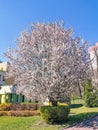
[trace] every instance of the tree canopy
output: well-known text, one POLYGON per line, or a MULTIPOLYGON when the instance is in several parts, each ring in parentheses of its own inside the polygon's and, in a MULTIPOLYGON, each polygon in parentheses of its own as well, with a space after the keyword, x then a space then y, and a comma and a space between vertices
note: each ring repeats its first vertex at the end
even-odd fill
POLYGON ((10 65, 8 69, 8 76, 10 77, 14 77, 16 83, 18 88, 16 92, 20 92, 26 96, 30 99, 35 99, 43 101, 47 98, 52 101, 58 101, 60 100, 78 86, 77 85, 77 84, 81 84, 85 82, 88 78, 89 62, 89 57, 87 51, 87 42, 82 42, 82 39, 78 37, 73 37, 73 30, 71 29, 66 29, 64 24, 62 23, 54 22, 56 23, 40 23, 32 24, 31 29, 29 30, 24 31, 21 35, 18 40, 17 48, 13 49, 9 48, 10 49, 6 52, 6 56, 10 61, 10 65))

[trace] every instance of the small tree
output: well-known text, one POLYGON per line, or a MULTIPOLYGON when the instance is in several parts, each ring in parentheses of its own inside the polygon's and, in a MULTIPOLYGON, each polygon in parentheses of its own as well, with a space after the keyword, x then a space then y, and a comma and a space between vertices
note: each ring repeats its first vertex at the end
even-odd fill
POLYGON ((84 85, 84 96, 85 106, 90 107, 98 107, 98 90, 96 91, 95 91, 93 86, 92 85, 92 81, 90 78, 89 81, 88 79, 84 85))
POLYGON ((81 84, 85 82, 87 80, 88 76, 89 64, 89 60, 87 52, 87 42, 81 42, 81 38, 77 37, 73 39, 73 33, 72 29, 68 29, 68 31, 65 27, 64 24, 55 22, 56 23, 52 23, 46 24, 47 23, 37 24, 32 24, 31 29, 30 31, 25 31, 23 32, 18 40, 18 47, 15 49, 9 49, 7 53, 5 54, 8 59, 9 57, 10 63, 10 65, 8 69, 8 76, 10 77, 14 77, 15 81, 15 83, 18 87, 17 92, 22 93, 27 97, 30 99, 35 99, 43 101, 47 98, 51 101, 54 106, 58 105, 57 104, 57 101, 60 101, 64 96, 68 94, 74 89, 76 89, 76 83, 81 84))

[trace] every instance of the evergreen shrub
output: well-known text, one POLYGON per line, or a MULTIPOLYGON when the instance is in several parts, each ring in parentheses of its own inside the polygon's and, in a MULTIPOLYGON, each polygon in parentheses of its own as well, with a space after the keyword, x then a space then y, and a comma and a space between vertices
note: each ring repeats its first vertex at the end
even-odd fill
POLYGON ((70 111, 69 106, 65 106, 61 105, 63 106, 44 106, 40 107, 40 113, 42 117, 45 121, 46 123, 51 124, 59 123, 60 124, 66 122, 68 118, 68 115, 70 111))
POLYGON ((85 106, 90 107, 98 107, 98 90, 95 91, 93 85, 92 87, 92 82, 89 78, 89 81, 88 79, 84 86, 84 96, 85 106))

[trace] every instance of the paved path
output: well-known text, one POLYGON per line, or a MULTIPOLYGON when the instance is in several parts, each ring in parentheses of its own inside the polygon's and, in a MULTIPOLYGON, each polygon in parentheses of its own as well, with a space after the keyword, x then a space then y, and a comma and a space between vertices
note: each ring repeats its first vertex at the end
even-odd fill
POLYGON ((78 124, 72 127, 66 128, 62 130, 98 130, 98 116, 94 116, 96 117, 93 117, 89 119, 78 124))

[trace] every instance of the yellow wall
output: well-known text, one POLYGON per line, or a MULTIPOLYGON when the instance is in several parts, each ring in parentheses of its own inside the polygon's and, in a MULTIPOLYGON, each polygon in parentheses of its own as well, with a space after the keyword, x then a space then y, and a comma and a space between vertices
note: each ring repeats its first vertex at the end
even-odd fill
POLYGON ((5 103, 6 101, 5 102, 6 96, 5 94, 1 96, 1 103, 5 103))

